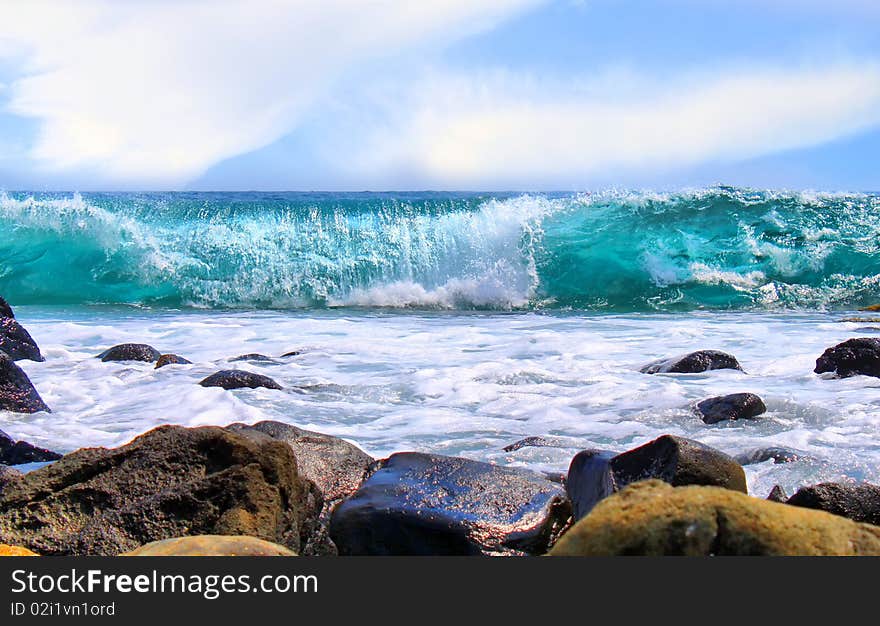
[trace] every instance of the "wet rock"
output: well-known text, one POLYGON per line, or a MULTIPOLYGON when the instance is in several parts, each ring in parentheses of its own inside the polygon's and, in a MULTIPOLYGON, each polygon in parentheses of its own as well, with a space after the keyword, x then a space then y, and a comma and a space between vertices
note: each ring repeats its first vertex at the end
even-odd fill
POLYGON ((254 537, 244 536, 198 535, 194 536, 181 537, 152 542, 119 556, 257 556, 262 557, 297 556, 296 553, 283 546, 254 537))
POLYGON ((367 476, 374 459, 354 445, 336 437, 309 431, 287 424, 271 421, 264 421, 253 425, 233 424, 227 429, 251 436, 258 435, 282 441, 290 447, 296 459, 300 475, 314 484, 322 496, 323 507, 319 516, 319 528, 310 540, 310 544, 302 547, 301 554, 336 554, 336 547, 329 538, 328 529, 331 511, 338 503, 354 494, 367 476))
POLYGON ((304 351, 300 350, 293 350, 295 351, 290 351, 284 354, 282 354, 280 358, 284 358, 300 356, 300 355, 304 354, 304 351))
POLYGON ((853 338, 827 349, 817 360, 814 372, 818 374, 827 373, 832 373, 839 377, 846 377, 861 375, 880 377, 880 338, 853 338))
POLYGON ((771 490, 767 497, 767 500, 777 502, 785 503, 789 497, 784 489, 779 485, 775 485, 771 490))
POLYGON ((695 408, 704 423, 713 424, 723 421, 730 420, 751 419, 766 412, 766 406, 760 397, 751 393, 736 393, 727 395, 708 398, 698 403, 695 408))
POLYGON ((276 390, 283 389, 280 385, 272 379, 266 376, 242 370, 223 370, 213 374, 202 380, 199 384, 204 387, 222 387, 223 389, 230 390, 244 388, 266 388, 276 390))
POLYGON ((155 370, 169 365, 187 365, 192 364, 192 362, 175 354, 165 354, 160 356, 156 362, 155 370))
POLYGON ((35 557, 39 555, 25 548, 17 546, 12 546, 5 544, 0 544, 0 557, 35 557))
POLYGON ((158 540, 196 534, 247 535, 279 543, 296 552, 311 537, 320 505, 320 495, 298 474, 296 461, 289 446, 277 440, 258 440, 217 427, 185 428, 163 425, 116 449, 81 449, 48 466, 29 473, 5 488, 0 496, 0 537, 46 555, 115 555, 158 540))
POLYGON ((0 318, 15 318, 12 308, 4 298, 0 295, 0 318))
POLYGON ((20 479, 23 475, 23 473, 14 468, 0 464, 0 495, 6 486, 20 479))
POLYGON ((762 463, 772 459, 776 464, 794 462, 802 459, 807 458, 805 454, 792 449, 781 447, 768 447, 754 450, 734 456, 735 460, 742 465, 748 465, 762 463))
POLYGON ((261 354, 254 353, 252 354, 248 354, 240 355, 236 357, 228 359, 229 362, 243 362, 266 363, 278 363, 276 360, 268 356, 261 354))
POLYGON ((742 467, 733 459, 724 453, 696 441, 670 435, 665 435, 636 449, 620 454, 610 461, 618 487, 649 478, 657 478, 674 486, 697 485, 717 486, 747 493, 745 475, 742 467))
POLYGON ((880 526, 880 486, 865 483, 853 484, 831 483, 822 483, 813 486, 803 487, 787 500, 787 504, 800 507, 820 510, 856 521, 880 526))
POLYGON ((726 369, 743 370, 734 356, 717 350, 703 350, 684 355, 655 361, 643 367, 640 371, 647 374, 668 373, 698 373, 711 370, 726 369))
POLYGON ((503 451, 508 452, 512 452, 525 447, 569 447, 569 444, 563 440, 555 438, 547 438, 539 436, 530 436, 504 447, 503 451))
POLYGON ((160 352, 151 346, 144 344, 127 343, 115 346, 99 354, 97 358, 99 358, 104 362, 129 361, 151 362, 156 362, 161 356, 160 352))
POLYGON ((53 461, 60 459, 62 455, 52 451, 38 447, 23 441, 15 441, 8 435, 0 430, 0 464, 9 465, 18 465, 26 463, 53 461))
POLYGON ((611 495, 618 490, 611 464, 614 453, 600 450, 585 450, 578 453, 571 462, 565 484, 567 493, 572 505, 573 520, 579 520, 588 514, 599 501, 611 495))
POLYGON ((11 317, 0 317, 0 351, 5 352, 14 360, 30 360, 40 362, 45 360, 38 346, 26 329, 16 320, 11 317))
POLYGON ((880 311, 880 304, 873 304, 875 305, 871 305, 858 309, 861 311, 880 311))
POLYGON ((23 370, 5 352, 0 352, 0 410, 22 413, 34 413, 42 411, 52 412, 42 399, 23 370))
POLYGON ((330 534, 342 555, 458 555, 543 553, 566 524, 570 516, 570 506, 561 487, 536 474, 522 470, 501 467, 461 458, 410 452, 395 454, 376 465, 376 470, 361 486, 354 496, 335 509, 331 517, 330 534))
POLYGON ((660 481, 652 480, 634 484, 599 503, 591 513, 572 527, 557 543, 551 551, 552 556, 681 555, 705 556, 714 555, 805 555, 880 555, 880 528, 855 522, 819 511, 809 510, 751 497, 726 489, 698 486, 674 488, 660 481))

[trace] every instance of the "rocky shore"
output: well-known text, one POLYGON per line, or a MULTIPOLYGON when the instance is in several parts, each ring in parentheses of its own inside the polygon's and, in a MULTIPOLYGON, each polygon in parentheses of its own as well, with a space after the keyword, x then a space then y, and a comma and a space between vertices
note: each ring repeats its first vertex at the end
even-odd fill
MULTIPOLYGON (((575 454, 565 475, 555 476, 455 457, 405 450, 377 460, 346 440, 279 422, 266 422, 189 428, 171 425, 156 428, 117 448, 86 448, 62 455, 17 439, 10 424, 0 434, 0 555, 171 555, 175 554, 344 555, 880 555, 880 487, 864 483, 826 483, 804 486, 789 498, 780 487, 767 494, 749 495, 743 465, 767 461, 784 463, 797 458, 798 452, 773 446, 735 457, 691 439, 670 435, 624 450, 588 449, 575 454), (20 472, 15 466, 32 463, 46 464, 32 471, 20 472)), ((0 410, 18 413, 51 411, 26 374, 27 361, 43 361, 42 352, 0 297, 0 410)), ((854 338, 830 348, 817 358, 815 373, 825 377, 880 376, 880 339, 854 338)), ((694 419, 709 425, 727 421, 760 419, 766 408, 761 397, 747 391, 705 398, 693 406, 694 419)), ((720 369, 743 369, 736 357, 713 349, 653 361, 642 368, 644 376, 702 373, 720 369)), ((183 356, 163 353, 146 344, 120 344, 95 356, 103 361, 141 361, 172 368, 189 362, 183 356)), ((243 370, 219 370, 201 381, 202 387, 283 389, 271 378, 243 370)), ((555 445, 552 437, 535 434, 504 449, 555 445)), ((229 361, 260 362, 274 357, 249 353, 229 361)))

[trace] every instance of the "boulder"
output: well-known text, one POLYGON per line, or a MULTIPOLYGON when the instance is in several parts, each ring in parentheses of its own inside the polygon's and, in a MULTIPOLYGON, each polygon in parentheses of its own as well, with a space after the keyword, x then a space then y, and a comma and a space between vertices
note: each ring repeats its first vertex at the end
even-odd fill
POLYGON ((157 359, 155 369, 170 365, 185 365, 192 364, 192 362, 175 354, 164 354, 157 359))
POLYGON ((827 349, 817 360, 814 372, 818 374, 831 373, 843 378, 858 375, 880 377, 880 338, 853 338, 827 349))
POLYGON ((567 493, 572 505, 572 512, 574 520, 579 520, 588 514, 599 501, 611 495, 618 490, 611 464, 614 453, 600 450, 585 450, 578 453, 573 459, 570 465, 565 484, 567 493))
POLYGON ((13 359, 4 352, 0 352, 0 410, 22 413, 34 413, 42 411, 52 412, 42 399, 23 370, 15 363, 13 359))
POLYGON ((693 440, 670 435, 665 435, 640 447, 618 455, 610 461, 618 488, 648 478, 660 479, 674 486, 699 485, 717 486, 747 493, 747 487, 743 468, 733 459, 722 452, 693 440))
POLYGON ((300 476, 290 446, 270 439, 255 439, 217 427, 188 428, 164 425, 136 438, 130 443, 115 449, 94 448, 77 450, 50 465, 31 472, 7 486, 0 495, 0 537, 46 555, 115 555, 157 540, 197 534, 248 535, 281 544, 297 553, 314 531, 321 498, 309 481, 300 476))
POLYGON ((282 387, 272 379, 266 376, 242 370, 223 370, 213 374, 202 380, 199 384, 204 387, 222 387, 223 389, 230 390, 244 388, 249 388, 253 389, 261 387, 280 391, 282 387))
POLYGON ((127 343, 115 346, 103 352, 96 357, 105 362, 130 361, 151 362, 156 362, 161 356, 160 352, 151 346, 144 344, 127 343))
POLYGON ((4 298, 0 295, 0 318, 15 318, 12 308, 4 298))
POLYGON ((297 556, 296 553, 283 546, 257 538, 247 536, 197 535, 168 539, 149 543, 134 550, 122 554, 119 556, 221 556, 225 557, 244 556, 273 557, 280 556, 297 556))
POLYGON ((16 441, 2 431, 0 431, 0 464, 7 465, 18 465, 26 463, 53 461, 60 459, 62 455, 58 453, 42 448, 33 445, 23 441, 16 441))
POLYGON ((771 501, 784 503, 788 500, 788 496, 785 490, 779 485, 775 485, 771 490, 767 497, 767 500, 771 501))
POLYGON ((570 444, 563 440, 555 438, 548 438, 540 436, 530 436, 504 447, 503 451, 508 452, 512 452, 525 447, 568 447, 570 444))
POLYGON ((329 538, 328 529, 331 510, 343 500, 353 495, 367 476, 374 459, 354 445, 336 437, 309 431, 288 424, 271 421, 264 421, 253 425, 233 424, 227 429, 251 436, 260 435, 284 442, 290 447, 296 459, 300 475, 313 483, 322 496, 323 507, 319 517, 319 527, 308 545, 302 547, 301 554, 333 554, 338 551, 329 538))
POLYGON ((703 400, 696 404, 695 409, 705 424, 713 424, 723 421, 730 420, 751 419, 766 412, 766 406, 760 397, 751 393, 737 393, 713 397, 703 400))
POLYGON ((0 544, 0 557, 20 557, 25 556, 34 557, 39 555, 25 548, 17 546, 12 546, 4 544, 0 544))
POLYGON ((11 317, 0 317, 0 351, 5 352, 14 360, 30 360, 40 362, 45 360, 37 344, 28 332, 18 321, 11 317))
POLYGON ((750 497, 732 490, 701 486, 674 488, 660 481, 651 480, 637 483, 604 500, 586 517, 573 526, 556 544, 550 554, 554 556, 681 555, 699 556, 794 555, 814 556, 831 555, 880 555, 880 528, 865 524, 860 524, 829 514, 750 497))
POLYGON ((570 506, 561 487, 534 473, 518 469, 505 468, 461 458, 408 452, 396 454, 376 464, 376 471, 365 481, 354 495, 335 509, 331 517, 330 534, 342 555, 461 555, 543 553, 567 523, 570 516, 570 506))
POLYGON ((24 475, 21 472, 14 468, 0 464, 0 495, 5 487, 18 480, 24 475))
POLYGON ((748 465, 762 463, 772 459, 775 464, 794 462, 808 457, 804 453, 791 449, 783 447, 768 447, 754 450, 736 455, 735 460, 742 465, 748 465))
POLYGON ((822 483, 799 489, 786 503, 790 505, 820 510, 856 521, 880 526, 880 486, 864 483, 851 484, 833 483, 822 483))
POLYGON ((734 356, 717 350, 702 350, 684 355, 655 361, 643 367, 640 371, 647 374, 668 373, 698 373, 711 370, 726 369, 743 370, 734 356))

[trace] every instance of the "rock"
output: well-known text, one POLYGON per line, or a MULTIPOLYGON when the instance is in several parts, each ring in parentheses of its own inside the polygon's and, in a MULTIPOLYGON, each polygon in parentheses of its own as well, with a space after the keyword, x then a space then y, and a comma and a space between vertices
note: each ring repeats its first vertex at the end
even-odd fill
POLYGON ((160 356, 156 362, 155 369, 170 365, 185 365, 192 364, 192 362, 175 354, 165 354, 160 356))
POLYGON ((161 356, 160 352, 151 346, 144 344, 127 343, 114 346, 98 355, 103 362, 130 361, 151 362, 156 362, 161 356))
POLYGON ((772 459, 776 464, 793 462, 808 457, 804 454, 792 449, 781 447, 767 447, 740 454, 734 457, 736 461, 742 465, 748 465, 762 463, 772 459))
POLYGON ((611 459, 611 464, 617 486, 621 488, 630 483, 649 478, 657 478, 674 486, 697 485, 717 486, 747 493, 747 489, 744 471, 736 461, 724 453, 695 441, 670 435, 665 435, 636 449, 621 454, 611 459))
POLYGON ((244 536, 199 535, 174 538, 149 543, 134 550, 119 556, 221 556, 225 557, 244 556, 273 557, 282 556, 297 556, 296 553, 283 546, 254 537, 244 536))
POLYGON ((880 555, 880 527, 857 523, 825 513, 754 498, 726 489, 701 486, 674 488, 660 481, 651 480, 634 484, 604 500, 586 517, 573 526, 556 544, 550 554, 554 556, 679 555, 699 556, 794 555, 814 556, 833 555, 880 555))
POLYGON ((25 548, 17 546, 12 546, 5 544, 0 544, 0 557, 35 557, 39 555, 25 548))
POLYGON ((518 469, 505 468, 466 459, 411 452, 396 454, 376 464, 376 471, 364 482, 356 493, 333 511, 329 533, 343 555, 459 555, 543 553, 570 518, 570 506, 561 487, 536 474, 518 469))
POLYGON ((788 500, 788 496, 784 489, 779 485, 775 485, 771 490, 767 497, 767 500, 776 502, 780 502, 784 503, 788 500))
POLYGON ((34 413, 42 411, 52 412, 42 399, 23 370, 5 352, 0 352, 0 410, 22 413, 34 413))
POLYGON ((864 375, 876 377, 880 377, 880 338, 853 338, 827 349, 817 360, 814 372, 818 374, 827 373, 833 373, 840 377, 848 377, 856 375, 864 375))
POLYGON ((812 486, 804 487, 798 490, 786 503, 790 505, 820 510, 856 521, 880 526, 880 486, 865 483, 853 484, 831 483, 822 483, 812 486))
POLYGON ((503 451, 508 452, 512 452, 525 447, 567 447, 570 445, 562 439, 548 438, 537 436, 530 436, 504 447, 503 451))
POLYGON ((695 408, 705 424, 713 424, 727 420, 751 419, 766 412, 766 406, 760 397, 751 393, 736 393, 723 396, 712 397, 699 402, 695 408))
POLYGON ((565 484, 567 493, 572 505, 573 520, 579 520, 588 514, 599 501, 611 495, 617 491, 617 487, 611 464, 614 453, 600 450, 585 450, 578 453, 571 462, 565 484))
POLYGON ((339 438, 298 428, 294 426, 274 421, 264 421, 253 425, 233 424, 227 429, 249 435, 258 434, 285 442, 292 449, 301 476, 311 481, 322 495, 323 507, 319 517, 319 528, 313 537, 310 544, 302 549, 302 554, 335 554, 336 549, 329 537, 328 530, 331 510, 339 503, 354 494, 368 474, 374 459, 355 446, 339 438))
POLYGON ((717 350, 703 350, 684 355, 655 361, 643 367, 640 371, 647 374, 668 373, 698 373, 711 370, 726 369, 743 370, 734 356, 717 350))
POLYGON ((9 465, 18 465, 26 463, 53 461, 60 459, 62 455, 52 451, 34 446, 26 442, 22 441, 17 442, 1 430, 0 432, 0 464, 9 465))
POLYGON ((40 362, 45 360, 38 346, 26 329, 16 320, 11 317, 0 317, 0 351, 5 352, 14 360, 30 360, 40 362))
POLYGON ((0 295, 0 318, 15 318, 12 308, 4 298, 0 295))
POLYGON ((6 486, 20 479, 23 475, 21 472, 14 468, 0 464, 0 495, 6 486))
POLYGON ((246 354, 242 355, 232 358, 228 359, 229 362, 256 362, 277 363, 276 360, 268 356, 261 354, 246 354))
POLYGON ((202 380, 199 384, 204 387, 221 387, 227 390, 246 388, 256 389, 260 387, 277 390, 283 389, 280 385, 272 379, 266 376, 242 370, 223 370, 213 374, 202 380))
POLYGON ((311 484, 298 474, 296 461, 288 444, 268 439, 256 439, 215 427, 186 428, 177 426, 162 426, 136 438, 131 443, 115 449, 94 448, 77 450, 51 465, 29 473, 5 488, 0 496, 0 537, 46 555, 117 555, 153 541, 197 534, 248 535, 279 543, 296 552, 311 537, 321 505, 320 496, 311 484))
POLYGON ((880 304, 873 304, 875 305, 871 305, 858 309, 861 311, 880 311, 880 304))
POLYGON ((300 356, 304 353, 302 350, 293 350, 295 351, 290 351, 284 354, 282 354, 280 358, 284 358, 300 356))

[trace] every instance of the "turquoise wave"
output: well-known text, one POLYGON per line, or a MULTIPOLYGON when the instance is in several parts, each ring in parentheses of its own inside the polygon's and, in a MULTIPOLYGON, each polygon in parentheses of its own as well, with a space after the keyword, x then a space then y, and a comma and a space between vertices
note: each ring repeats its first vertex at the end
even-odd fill
POLYGON ((254 193, 87 194, 0 194, 0 293, 16 304, 133 304, 174 307, 285 308, 352 306, 506 310, 556 308, 579 310, 642 311, 760 308, 849 308, 880 302, 880 196, 872 194, 783 193, 719 187, 678 193, 609 192, 594 194, 276 194, 254 193))

